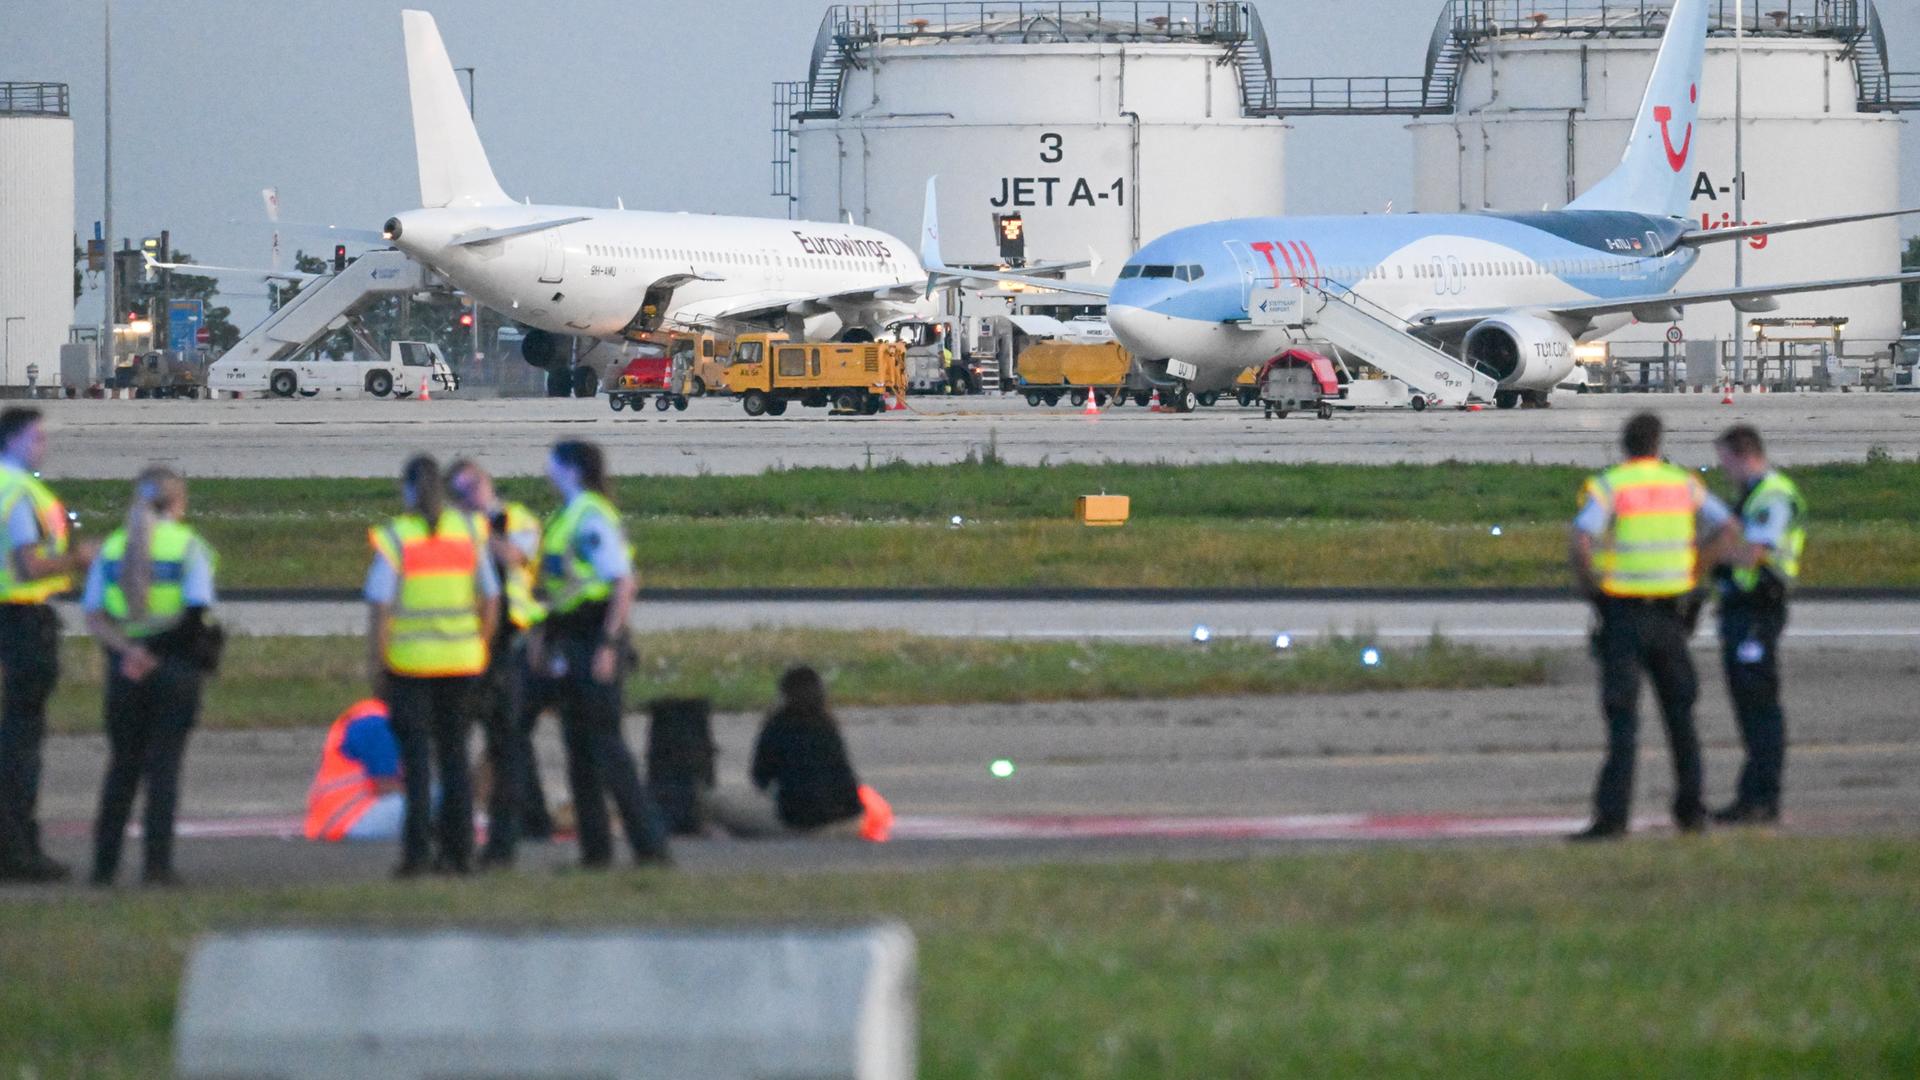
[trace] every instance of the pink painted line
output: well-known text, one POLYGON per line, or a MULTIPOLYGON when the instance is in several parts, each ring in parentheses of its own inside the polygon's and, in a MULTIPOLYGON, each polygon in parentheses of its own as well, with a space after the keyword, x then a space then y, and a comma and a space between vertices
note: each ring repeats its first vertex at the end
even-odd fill
MULTIPOLYGON (((895 838, 921 840, 1056 840, 1118 838, 1222 840, 1332 840, 1375 841, 1558 836, 1585 826, 1585 818, 1530 816, 1307 814, 1251 817, 978 815, 900 816, 894 825, 895 838)), ((262 816, 181 821, 177 831, 182 838, 302 840, 302 818, 262 816)), ((67 822, 51 826, 62 835, 85 835, 87 823, 67 822)))

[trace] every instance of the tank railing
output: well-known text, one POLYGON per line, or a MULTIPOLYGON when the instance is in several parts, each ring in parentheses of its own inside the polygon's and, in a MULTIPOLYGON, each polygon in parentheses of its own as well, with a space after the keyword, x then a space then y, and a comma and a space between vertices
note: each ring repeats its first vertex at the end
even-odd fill
POLYGON ((1890 72, 1883 74, 1880 87, 1870 88, 1863 85, 1861 89, 1863 102, 1876 111, 1920 111, 1920 72, 1890 72))
POLYGON ((1251 30, 1243 3, 1208 0, 936 0, 887 4, 834 5, 827 16, 842 43, 863 44, 891 40, 975 38, 1021 42, 1126 41, 1191 41, 1232 43, 1246 39, 1251 30))
POLYGON ((69 92, 67 84, 48 82, 0 82, 0 115, 42 115, 63 117, 69 115, 69 92))
MULTIPOLYGON (((1454 32, 1475 36, 1515 33, 1580 34, 1598 33, 1655 35, 1664 32, 1673 0, 1450 0, 1454 32)), ((1828 36, 1851 40, 1865 31, 1869 0, 1711 0, 1709 26, 1714 32, 1733 32, 1737 18, 1743 14, 1747 32, 1756 35, 1828 36)))
POLYGON ((1283 77, 1272 80, 1263 114, 1283 116, 1326 115, 1420 115, 1428 112, 1427 80, 1419 76, 1366 76, 1354 77, 1283 77))

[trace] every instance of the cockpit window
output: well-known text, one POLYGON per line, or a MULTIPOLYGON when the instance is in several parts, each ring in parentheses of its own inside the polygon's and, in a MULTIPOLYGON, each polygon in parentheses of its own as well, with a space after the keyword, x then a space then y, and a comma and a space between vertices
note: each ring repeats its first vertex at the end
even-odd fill
POLYGON ((1118 277, 1122 280, 1129 280, 1139 278, 1141 275, 1142 267, 1138 265, 1126 265, 1122 270, 1118 277))
POLYGON ((1175 275, 1178 280, 1191 282, 1200 280, 1206 274, 1203 266, 1196 264, 1191 264, 1178 267, 1175 275))
POLYGON ((1170 279, 1174 277, 1175 267, 1170 265, 1147 265, 1142 267, 1141 277, 1149 279, 1170 279))

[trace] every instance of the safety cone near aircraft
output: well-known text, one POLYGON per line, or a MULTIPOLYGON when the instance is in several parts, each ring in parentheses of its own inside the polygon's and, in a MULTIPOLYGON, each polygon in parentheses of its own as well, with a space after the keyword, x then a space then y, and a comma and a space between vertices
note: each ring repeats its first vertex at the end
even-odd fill
POLYGON ((1159 413, 1164 411, 1161 401, 1158 389, 1157 388, 1151 391, 1150 406, 1150 412, 1159 413))
POLYGON ((1101 414, 1097 399, 1097 395, 1090 390, 1086 396, 1083 414, 1089 417, 1096 417, 1101 414))
POLYGON ((1725 385, 1723 396, 1720 403, 1725 406, 1730 406, 1735 404, 1734 398, 1733 385, 1729 383, 1725 385))
POLYGON ((418 396, 418 401, 425 402, 431 401, 430 386, 430 381, 427 375, 423 374, 421 378, 420 386, 418 396))
POLYGON ((895 392, 890 394, 890 404, 887 409, 894 412, 907 410, 904 393, 895 392))

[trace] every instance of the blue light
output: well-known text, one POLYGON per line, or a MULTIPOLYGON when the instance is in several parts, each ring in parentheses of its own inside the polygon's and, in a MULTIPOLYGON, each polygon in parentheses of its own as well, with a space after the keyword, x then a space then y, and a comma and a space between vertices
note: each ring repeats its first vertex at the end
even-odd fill
POLYGON ((1284 632, 1277 635, 1274 640, 1274 648, 1278 651, 1286 651, 1291 649, 1293 644, 1293 640, 1290 634, 1284 632))
POLYGON ((1210 641, 1212 636, 1212 630, 1207 626, 1203 624, 1195 627, 1192 633, 1192 640, 1198 644, 1204 644, 1210 641))
POLYGON ((1377 648, 1369 647, 1362 652, 1361 657, 1361 661, 1364 666, 1371 667, 1377 667, 1381 662, 1381 654, 1377 648))

